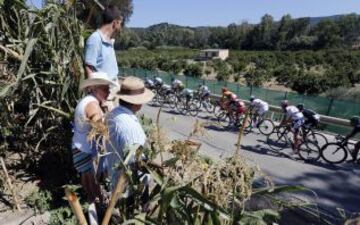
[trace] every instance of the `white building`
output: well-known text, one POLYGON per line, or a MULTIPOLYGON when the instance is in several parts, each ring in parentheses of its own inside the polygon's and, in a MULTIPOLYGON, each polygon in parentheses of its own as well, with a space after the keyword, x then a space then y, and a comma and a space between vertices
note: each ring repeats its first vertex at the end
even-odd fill
POLYGON ((229 50, 227 49, 203 49, 205 50, 201 50, 200 54, 200 58, 205 59, 217 59, 217 58, 222 60, 226 60, 229 56, 229 50))

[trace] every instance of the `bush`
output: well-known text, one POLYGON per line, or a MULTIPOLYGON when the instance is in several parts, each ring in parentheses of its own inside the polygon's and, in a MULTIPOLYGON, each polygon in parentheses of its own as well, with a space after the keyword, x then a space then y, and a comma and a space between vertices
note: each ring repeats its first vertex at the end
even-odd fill
POLYGON ((25 200, 25 201, 28 205, 36 210, 39 210, 40 213, 44 213, 45 211, 50 209, 50 204, 52 200, 52 196, 50 192, 48 191, 33 191, 25 200))
POLYGON ((197 77, 201 77, 202 75, 202 67, 197 63, 192 63, 194 64, 190 64, 185 68, 184 73, 184 75, 189 76, 197 77))

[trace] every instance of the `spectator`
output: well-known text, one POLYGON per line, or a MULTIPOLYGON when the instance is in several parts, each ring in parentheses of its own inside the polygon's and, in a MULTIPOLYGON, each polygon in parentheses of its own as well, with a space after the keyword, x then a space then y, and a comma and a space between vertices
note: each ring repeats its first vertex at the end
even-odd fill
MULTIPOLYGON (((110 136, 110 140, 108 146, 108 151, 113 152, 109 159, 109 174, 111 178, 111 186, 114 188, 120 172, 114 172, 113 170, 115 165, 124 160, 126 156, 124 152, 127 148, 135 145, 142 146, 145 144, 146 138, 144 131, 138 119, 135 114, 141 109, 142 105, 152 100, 154 93, 145 87, 144 83, 141 79, 134 77, 126 77, 121 83, 121 90, 116 95, 119 100, 119 106, 115 108, 112 112, 110 112, 107 118, 110 136)), ((129 163, 130 164, 134 163, 135 159, 133 156, 129 163)))
POLYGON ((99 71, 107 73, 110 79, 117 82, 118 68, 116 56, 114 48, 115 37, 117 33, 121 30, 122 22, 122 18, 120 10, 115 6, 109 6, 102 12, 102 23, 101 27, 92 34, 90 36, 87 40, 85 48, 85 66, 87 77, 91 77, 93 72, 99 71))
POLYGON ((97 151, 95 141, 88 141, 88 135, 92 129, 91 122, 95 122, 102 121, 103 117, 103 112, 101 108, 101 103, 106 100, 109 94, 109 85, 118 85, 110 80, 106 74, 101 72, 93 72, 92 77, 83 81, 80 85, 81 90, 89 89, 89 94, 82 98, 75 109, 74 124, 74 134, 72 140, 72 149, 74 166, 79 174, 81 183, 87 195, 88 200, 91 204, 97 197, 101 202, 102 200, 100 192, 100 188, 96 181, 93 163, 93 159, 97 155, 97 151))

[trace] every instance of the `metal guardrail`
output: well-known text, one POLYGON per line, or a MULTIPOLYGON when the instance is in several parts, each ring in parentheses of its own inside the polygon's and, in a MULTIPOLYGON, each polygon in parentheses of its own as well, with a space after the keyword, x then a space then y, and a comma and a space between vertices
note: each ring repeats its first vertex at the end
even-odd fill
MULTIPOLYGON (((340 126, 347 127, 347 128, 351 127, 349 120, 345 119, 337 118, 324 115, 320 115, 320 123, 323 124, 327 124, 340 126)), ((273 112, 280 113, 282 113, 282 109, 280 107, 272 105, 269 105, 269 110, 273 112)), ((220 95, 212 94, 211 97, 215 99, 220 99, 221 97, 220 95)), ((250 101, 242 99, 239 99, 245 102, 245 104, 249 105, 250 103, 250 101)))

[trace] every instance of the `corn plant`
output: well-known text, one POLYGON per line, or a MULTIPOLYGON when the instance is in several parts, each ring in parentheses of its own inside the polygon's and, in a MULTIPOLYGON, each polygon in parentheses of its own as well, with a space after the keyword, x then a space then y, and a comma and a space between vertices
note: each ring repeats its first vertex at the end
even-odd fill
POLYGON ((84 75, 82 63, 82 54, 84 43, 83 35, 84 29, 82 24, 78 22, 73 10, 54 4, 48 4, 40 10, 29 10, 21 0, 6 0, 0 4, 0 106, 1 107, 0 122, 2 144, 1 148, 3 155, 7 151, 15 151, 21 153, 24 161, 33 162, 37 160, 45 150, 50 151, 62 150, 68 147, 63 143, 69 143, 69 137, 71 133, 69 120, 79 97, 78 90, 78 82, 84 75))

